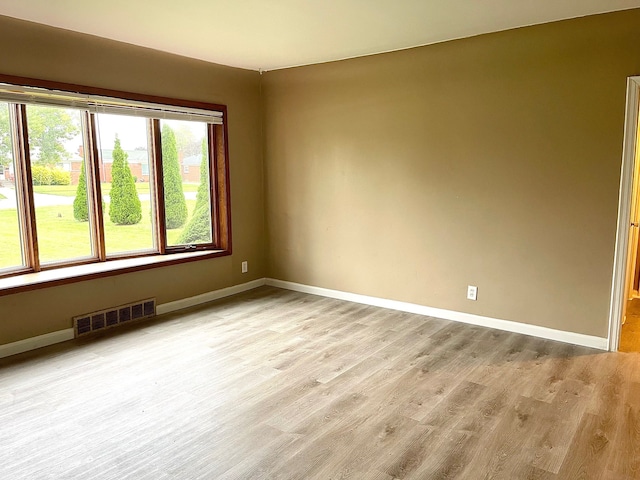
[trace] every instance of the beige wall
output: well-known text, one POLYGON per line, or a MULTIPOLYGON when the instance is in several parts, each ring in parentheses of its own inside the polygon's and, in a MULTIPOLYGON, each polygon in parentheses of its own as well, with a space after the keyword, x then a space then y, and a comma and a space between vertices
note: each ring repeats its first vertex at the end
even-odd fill
POLYGON ((626 77, 640 73, 640 9, 514 30, 388 54, 265 73, 263 80, 268 275, 280 279, 604 337, 607 331, 624 121, 626 77), (465 300, 467 284, 479 286, 478 302, 465 300))
POLYGON ((0 17, 0 43, 12 46, 2 51, 0 73, 225 104, 229 107, 234 256, 0 297, 0 345, 69 327, 72 315, 152 296, 164 303, 270 275, 280 279, 606 337, 624 117, 625 77, 640 73, 640 9, 503 32, 384 55, 265 73, 262 78, 262 106, 258 74, 11 19, 0 17), (467 284, 479 285, 479 301, 471 302, 464 299, 467 284), (240 261, 249 260, 250 274, 240 275, 240 261), (264 136, 261 141, 261 107, 264 111, 264 136))
POLYGON ((0 59, 0 73, 155 95, 226 104, 228 108, 230 167, 232 202, 233 256, 168 267, 0 297, 0 345, 37 335, 71 327, 71 317, 89 311, 154 296, 160 304, 264 277, 266 272, 264 249, 263 177, 261 143, 259 76, 256 72, 220 66, 111 41, 7 18, 0 16, 0 44, 4 46, 0 59), (240 262, 249 260, 249 274, 241 275, 240 262))

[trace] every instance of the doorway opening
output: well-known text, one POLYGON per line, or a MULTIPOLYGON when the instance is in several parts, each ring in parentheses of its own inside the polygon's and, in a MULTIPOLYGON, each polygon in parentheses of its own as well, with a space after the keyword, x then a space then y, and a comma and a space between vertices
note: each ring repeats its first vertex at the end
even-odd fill
POLYGON ((640 143, 640 76, 629 78, 627 84, 627 97, 624 140, 619 202, 617 232, 609 323, 609 350, 640 352, 640 143))

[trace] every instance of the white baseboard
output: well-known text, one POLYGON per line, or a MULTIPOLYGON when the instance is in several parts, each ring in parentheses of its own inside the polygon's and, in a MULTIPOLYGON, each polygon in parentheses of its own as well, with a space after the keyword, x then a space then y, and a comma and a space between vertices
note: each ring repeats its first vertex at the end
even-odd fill
POLYGON ((608 350, 608 339, 576 333, 552 329, 545 327, 498 319, 471 314, 398 301, 334 290, 291 282, 268 278, 266 284, 272 286, 295 291, 344 300, 364 304, 412 313, 471 324, 486 327, 548 339, 603 350, 608 350))
POLYGON ((6 357, 17 354, 51 345, 70 340, 74 338, 74 331, 73 327, 68 329, 60 330, 34 337, 29 338, 0 346, 0 358, 6 357))
MULTIPOLYGON (((608 350, 608 340, 604 338, 552 329, 544 327, 459 312, 392 300, 311 286, 269 278, 262 278, 242 284, 163 304, 157 306, 155 312, 159 315, 198 305, 246 291, 265 285, 306 293, 412 313, 508 331, 583 346, 604 350, 608 350)), ((0 358, 6 357, 73 339, 74 335, 73 327, 22 340, 0 346, 0 358)))
MULTIPOLYGON (((159 305, 156 306, 156 314, 159 315, 190 307, 246 291, 265 285, 266 279, 262 278, 256 280, 191 297, 159 305)), ((74 338, 74 328, 69 328, 34 337, 29 338, 0 346, 0 358, 6 357, 43 347, 70 340, 74 338)))
POLYGON ((265 285, 267 280, 264 277, 253 281, 205 293, 195 296, 159 305, 156 306, 156 314, 159 315, 195 306, 229 296, 240 293, 265 285))

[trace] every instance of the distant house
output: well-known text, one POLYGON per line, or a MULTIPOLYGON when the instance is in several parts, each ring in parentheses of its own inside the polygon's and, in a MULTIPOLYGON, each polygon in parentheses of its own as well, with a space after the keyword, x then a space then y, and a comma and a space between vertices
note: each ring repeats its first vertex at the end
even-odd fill
MULTIPOLYGON (((136 182, 149 182, 149 153, 145 150, 124 150, 127 155, 127 160, 132 174, 136 182)), ((102 182, 111 182, 111 172, 113 160, 112 154, 114 149, 102 149, 100 152, 100 157, 101 167, 100 169, 102 182)))
POLYGON ((181 167, 181 174, 183 182, 192 183, 200 183, 200 169, 202 157, 199 153, 198 155, 194 155, 181 159, 179 154, 179 160, 181 167))
POLYGON ((0 169, 0 181, 14 182, 14 176, 13 163, 10 163, 10 164, 1 168, 0 169))
MULTIPOLYGON (((149 153, 145 150, 124 150, 127 155, 127 160, 132 174, 136 182, 149 182, 149 153)), ((179 153, 179 161, 182 180, 187 183, 199 183, 200 179, 200 175, 201 155, 193 155, 183 159, 181 153, 179 153)), ((70 172, 72 184, 77 184, 81 171, 83 152, 83 147, 80 146, 77 153, 72 155, 69 159, 64 160, 58 165, 64 170, 70 172)), ((101 149, 99 152, 100 172, 101 182, 112 182, 111 172, 113 160, 113 149, 101 149)))
POLYGON ((81 173, 82 161, 82 147, 80 147, 77 153, 71 154, 69 158, 62 160, 57 166, 61 168, 65 171, 70 173, 71 180, 71 184, 76 185, 78 182, 81 173))

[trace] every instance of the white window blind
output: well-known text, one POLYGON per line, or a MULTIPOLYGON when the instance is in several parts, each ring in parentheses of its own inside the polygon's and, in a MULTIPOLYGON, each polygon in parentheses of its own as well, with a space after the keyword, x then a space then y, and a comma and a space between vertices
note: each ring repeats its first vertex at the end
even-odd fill
POLYGON ((20 86, 0 83, 0 100, 5 102, 46 105, 80 109, 95 113, 104 113, 144 117, 149 118, 199 121, 215 124, 223 124, 223 113, 215 110, 209 110, 165 104, 155 103, 78 93, 25 86, 20 86))

